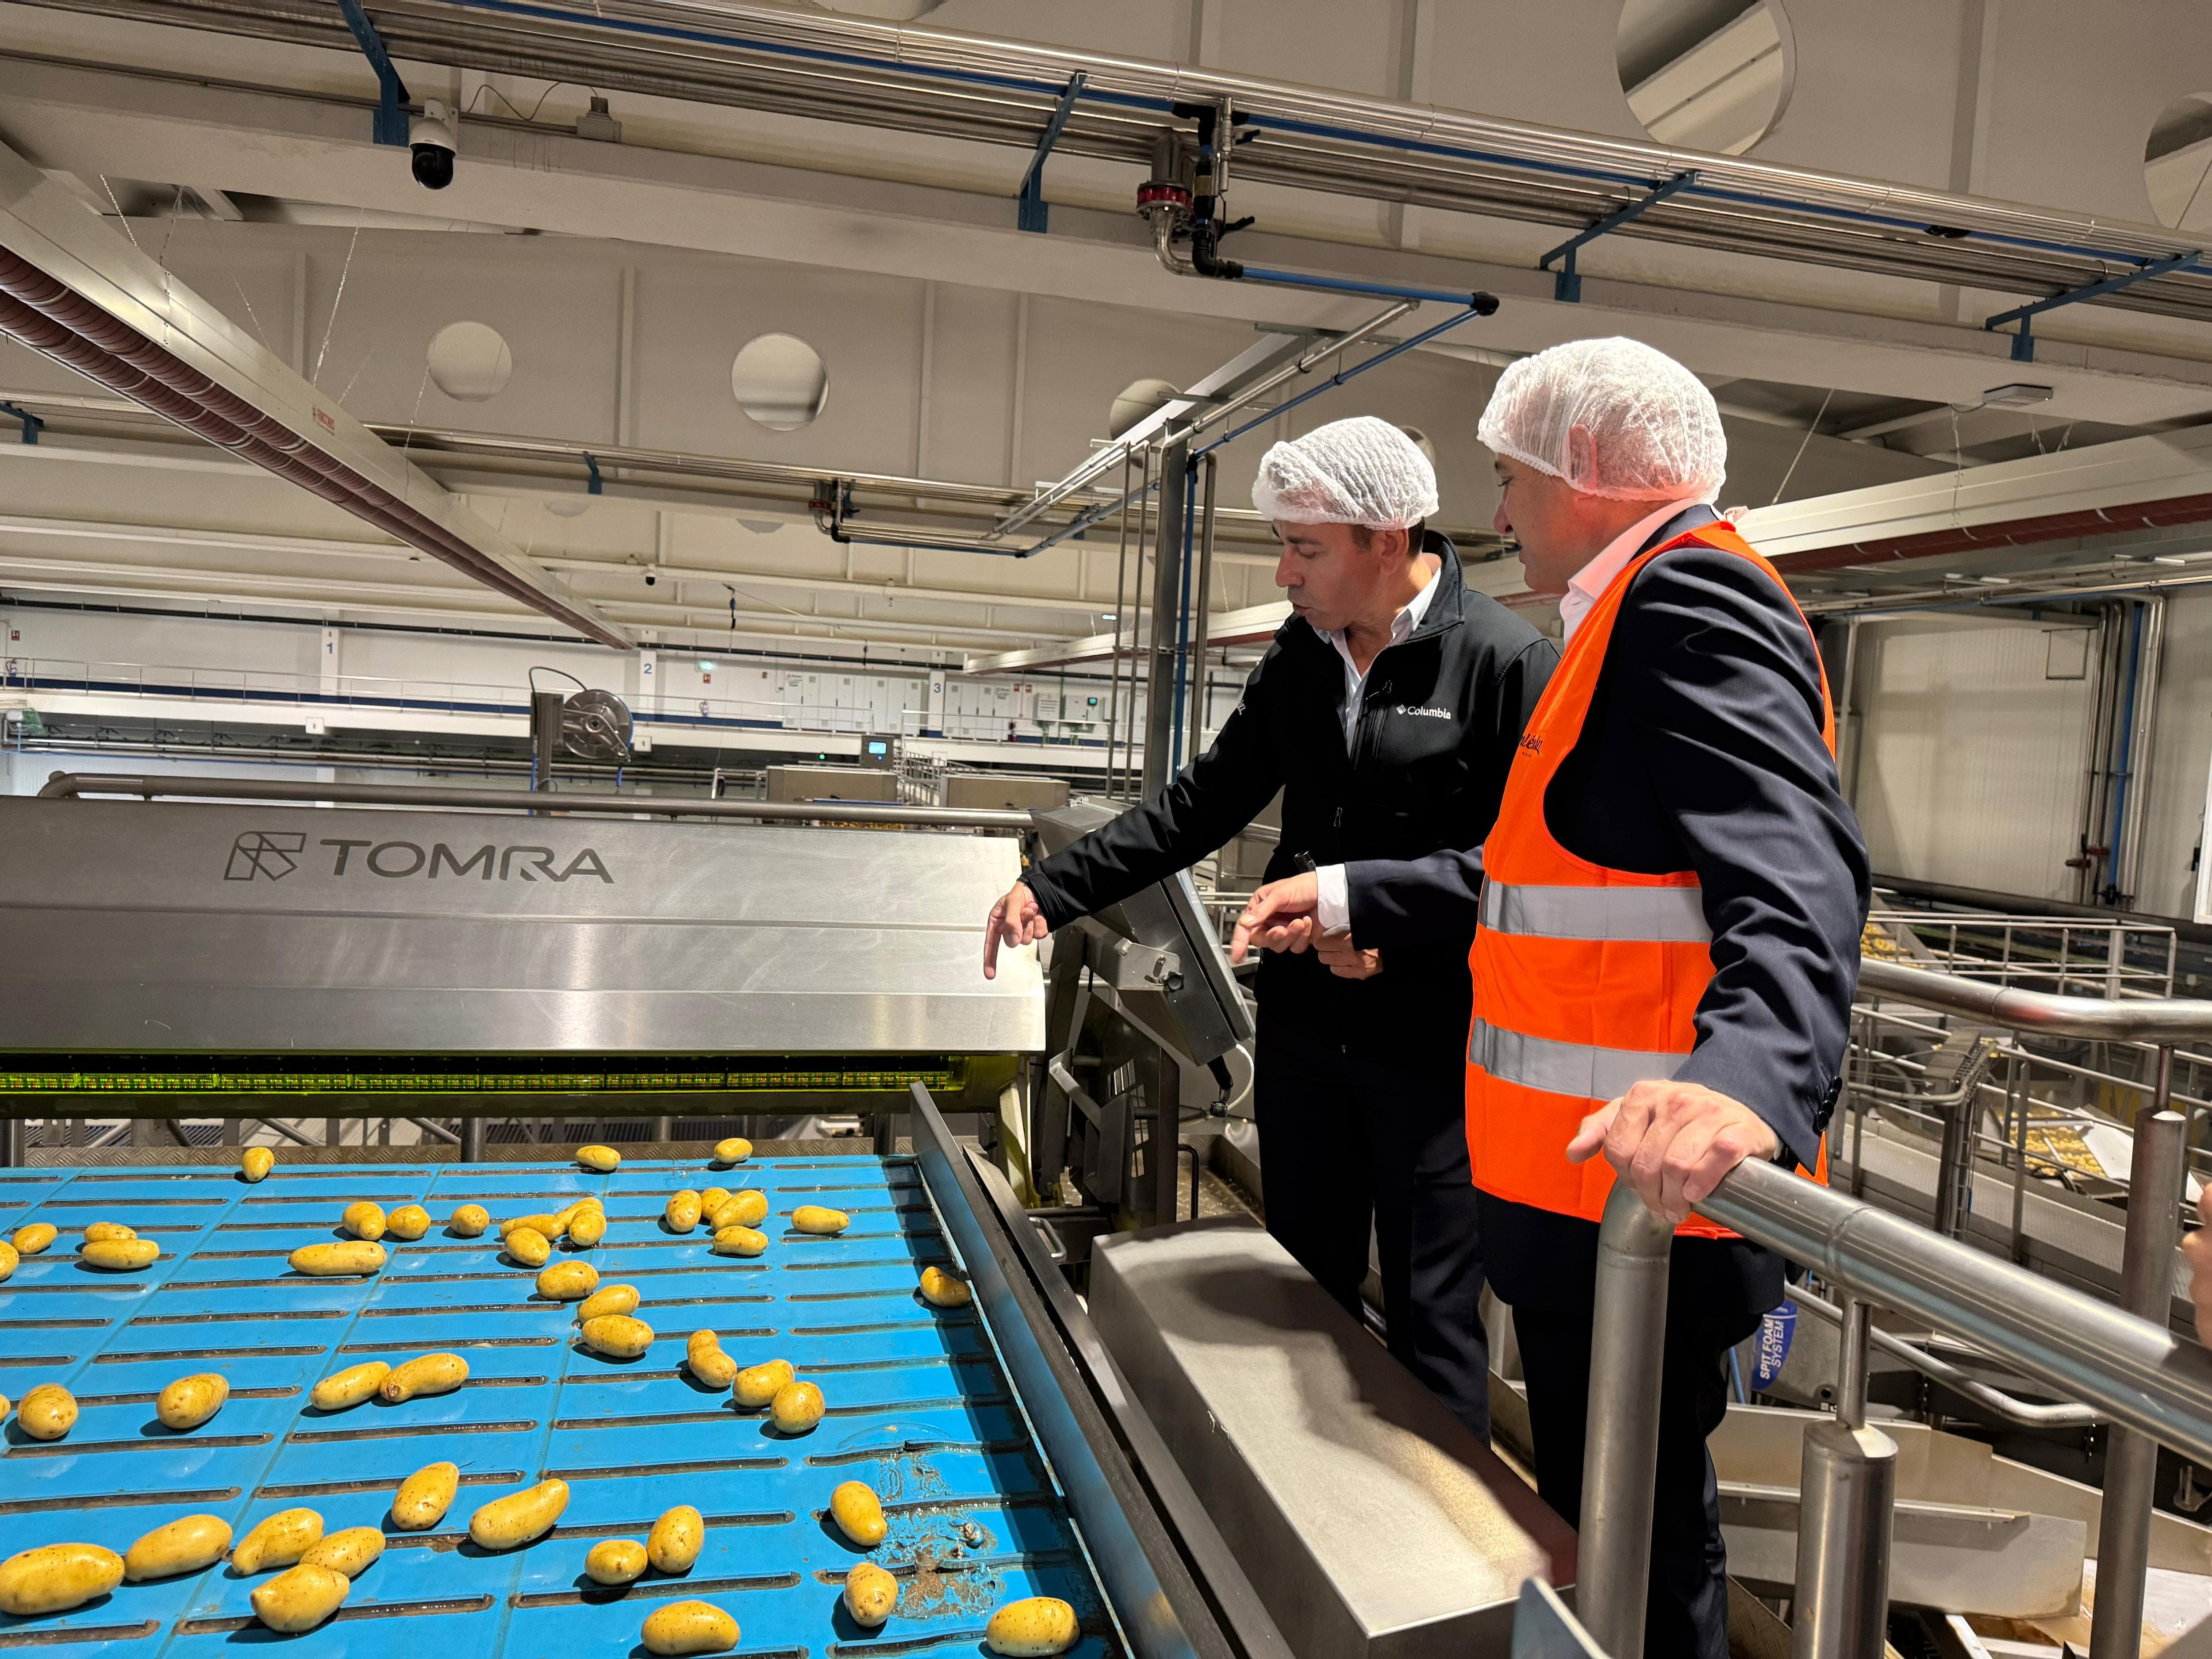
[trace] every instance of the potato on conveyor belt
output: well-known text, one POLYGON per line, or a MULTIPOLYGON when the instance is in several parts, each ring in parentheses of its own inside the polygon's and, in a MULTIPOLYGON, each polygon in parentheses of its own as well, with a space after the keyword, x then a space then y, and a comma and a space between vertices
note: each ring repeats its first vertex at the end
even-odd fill
POLYGON ((149 1266, 161 1255, 159 1244, 151 1240, 133 1238, 127 1240, 107 1239, 88 1243, 80 1248, 80 1260, 89 1266, 110 1271, 139 1271, 149 1266))
POLYGON ((758 1189, 747 1188, 736 1191, 715 1213, 714 1221, 718 1228, 730 1225, 757 1226, 769 1216, 770 1206, 767 1194, 758 1189))
POLYGON ((124 1555, 125 1577, 134 1583, 200 1571, 219 1561, 232 1543, 233 1531, 228 1523, 217 1516, 202 1514, 185 1516, 149 1531, 138 1538, 124 1555))
POLYGON ((273 1150, 258 1146, 245 1148, 240 1156, 240 1173, 247 1183, 258 1183, 265 1178, 274 1167, 276 1161, 273 1150))
POLYGON ((551 1256, 551 1245, 549 1238, 533 1228, 520 1227, 507 1235, 504 1243, 505 1252, 514 1261, 528 1267, 543 1267, 551 1256))
POLYGON ((585 1169, 601 1173, 610 1173, 618 1169, 622 1161, 622 1154, 612 1146, 593 1144, 579 1148, 575 1154, 575 1161, 585 1169))
POLYGON ((58 1237, 58 1229, 50 1223, 32 1223, 18 1229, 12 1236, 11 1243, 14 1249, 22 1255, 35 1255, 46 1250, 58 1237))
POLYGON ((657 1608, 645 1619, 641 1632, 642 1644, 651 1654, 665 1656, 697 1655, 720 1652, 734 1648, 739 1638, 739 1625, 731 1615, 708 1602, 688 1600, 657 1608))
POLYGON ((629 1584, 643 1575, 650 1562, 646 1547, 634 1540, 605 1540, 594 1545, 586 1554, 584 1571, 596 1583, 611 1587, 629 1584))
POLYGON ((695 1189, 681 1189, 669 1197, 664 1208, 664 1224, 668 1231, 677 1233, 690 1233, 696 1228, 702 1212, 702 1195, 695 1189))
POLYGON ((17 1423, 23 1432, 40 1441, 55 1441, 65 1436, 78 1419, 78 1405, 73 1395, 61 1384, 48 1383, 34 1386, 23 1395, 17 1406, 17 1423))
POLYGON ((482 1236, 490 1227, 491 1220, 488 1211, 481 1205, 471 1203, 461 1205, 455 1209, 447 1224, 448 1231, 456 1236, 463 1237, 475 1237, 482 1236))
POLYGON ((387 1229, 387 1218, 380 1206, 368 1200, 360 1200, 348 1206, 342 1213, 341 1224, 356 1238, 372 1242, 381 1238, 387 1229))
POLYGON ((583 1323, 580 1331, 585 1346, 601 1354, 612 1358, 634 1358, 647 1352, 655 1338, 653 1328, 644 1322, 628 1316, 613 1315, 598 1316, 583 1323))
POLYGON ((402 1531, 427 1531, 441 1521, 457 1494, 459 1475, 459 1465, 449 1462, 433 1462, 410 1474, 399 1486, 392 1502, 391 1517, 394 1527, 402 1531))
POLYGON ((481 1548, 509 1549, 530 1542, 550 1530, 568 1505, 570 1492, 567 1482, 552 1478, 518 1493, 490 1501, 477 1508, 467 1524, 470 1536, 481 1548))
POLYGON ((536 1281, 536 1291, 540 1296, 554 1301, 580 1301, 592 1295, 598 1286, 599 1279, 598 1270, 589 1263, 579 1261, 568 1261, 548 1266, 539 1273, 536 1281))
POLYGON ((701 1192, 702 1215, 709 1215, 730 1197, 729 1189, 716 1186, 711 1186, 701 1192))
POLYGON ((102 1546, 78 1543, 59 1543, 21 1551, 0 1563, 0 1611, 18 1617, 70 1610, 110 1591, 124 1578, 125 1559, 102 1546))
POLYGON ((400 1403, 414 1398, 440 1395, 457 1390, 467 1379, 471 1372, 467 1361, 457 1353, 441 1352, 419 1357, 393 1368, 378 1387, 381 1398, 388 1403, 400 1403))
POLYGON ((319 1565, 301 1563, 252 1589, 249 1598, 257 1618, 269 1629, 291 1634, 312 1630, 327 1620, 346 1601, 352 1582, 343 1572, 319 1565))
POLYGON ((218 1373, 201 1373, 177 1379, 164 1386, 156 1399, 156 1411, 160 1422, 172 1430, 187 1430, 199 1426, 215 1416, 227 1400, 231 1389, 228 1380, 218 1373))
POLYGON ((973 1294, 970 1285, 965 1280, 933 1266, 924 1268, 920 1279, 920 1289, 924 1298, 933 1305, 943 1308, 952 1308, 968 1305, 972 1301, 973 1294))
POLYGON ((827 1407, 820 1389, 809 1382, 794 1381, 779 1390, 769 1403, 769 1416, 776 1429, 788 1435, 810 1431, 819 1423, 827 1407))
POLYGON ((647 1553, 652 1565, 659 1571, 673 1574, 687 1573, 703 1549, 705 1522, 700 1511, 695 1507, 686 1504, 672 1507, 657 1519, 647 1540, 647 1553))
POLYGON ((138 1237, 135 1230, 123 1224, 110 1222, 94 1222, 86 1225, 82 1233, 83 1243, 132 1240, 138 1237))
POLYGON ((20 1254, 10 1243, 0 1240, 0 1282, 3 1282, 11 1276, 20 1264, 20 1254))
POLYGON ((740 1164, 750 1158, 753 1151, 753 1146, 750 1139, 741 1137, 730 1137, 718 1142, 714 1150, 714 1161, 726 1165, 740 1164))
POLYGON ((597 1245, 604 1239, 608 1224, 605 1212, 594 1206, 580 1211, 569 1224, 567 1231, 570 1245, 579 1249, 588 1249, 597 1245))
POLYGON ((425 1208, 418 1204, 411 1204, 392 1210, 386 1218, 386 1231, 389 1237, 402 1242, 414 1242, 424 1237, 433 1224, 432 1218, 425 1208))
POLYGON ((576 1317, 579 1323, 600 1316, 632 1314, 640 1304, 641 1297, 636 1286, 624 1284, 605 1285, 584 1300, 576 1309, 576 1317))
POLYGON ((271 1568, 287 1567, 299 1561, 305 1552, 324 1536, 325 1522, 319 1511, 302 1507, 280 1511, 269 1516, 250 1530, 232 1553, 233 1570, 244 1577, 271 1568))
POLYGON ((307 1245, 292 1251, 287 1263, 295 1272, 311 1276, 339 1276, 373 1273, 383 1268, 388 1257, 382 1243, 365 1241, 349 1241, 307 1245))
POLYGON ((331 1411, 347 1409, 375 1396, 392 1369, 387 1362, 370 1361, 340 1370, 316 1383, 310 1391, 310 1404, 321 1410, 331 1411))
POLYGON ((343 1573, 349 1578, 356 1577, 380 1558, 386 1544, 382 1532, 377 1528, 362 1526, 346 1528, 325 1535, 301 1555, 301 1564, 324 1567, 343 1573))
POLYGON ((717 1389, 732 1386, 739 1368, 720 1346, 718 1334, 709 1328, 695 1331, 687 1340, 686 1365, 695 1377, 717 1389))
POLYGON ((792 1219, 793 1228, 801 1233, 820 1235, 836 1235, 850 1225, 850 1218, 846 1212, 823 1206, 800 1206, 794 1211, 792 1219))
POLYGON ((765 1253, 771 1243, 766 1234, 748 1226, 732 1224, 719 1229, 715 1233, 710 1248, 713 1254, 747 1258, 758 1256, 765 1253))
POLYGON ((852 1542, 866 1549, 881 1543, 887 1534, 887 1522, 877 1493, 863 1481, 848 1480, 837 1486, 831 1495, 830 1509, 836 1525, 852 1542))
POLYGON ((777 1393, 794 1380, 794 1370, 789 1362, 779 1358, 740 1370, 733 1381, 733 1397, 739 1405, 750 1407, 761 1407, 769 1405, 777 1393))
POLYGON ((846 1576, 842 1598, 850 1617, 864 1628, 875 1629, 887 1622, 896 1608, 900 1595, 897 1582, 891 1573, 872 1563, 861 1563, 854 1566, 846 1576))
POLYGON ((1057 1598, 1040 1596, 1013 1601, 1000 1607, 988 1621, 985 1640, 993 1651, 1011 1659, 1035 1659, 1066 1652, 1079 1638, 1079 1626, 1072 1605, 1057 1598))
POLYGON ((526 1229, 537 1232, 547 1241, 558 1237, 565 1226, 562 1218, 552 1213, 535 1213, 502 1220, 498 1224, 499 1236, 503 1242, 516 1231, 526 1229))

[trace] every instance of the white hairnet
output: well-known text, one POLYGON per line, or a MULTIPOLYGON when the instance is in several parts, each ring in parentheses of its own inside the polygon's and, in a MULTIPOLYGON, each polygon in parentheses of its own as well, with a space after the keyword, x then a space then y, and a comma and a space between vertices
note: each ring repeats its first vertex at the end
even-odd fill
POLYGON ((1725 473, 1727 446, 1716 402, 1705 385, 1680 363, 1639 341, 1619 337, 1565 343, 1511 364, 1504 370, 1480 421, 1477 437, 1489 448, 1564 481, 1578 492, 1605 497, 1651 499, 1717 496, 1725 473), (1568 435, 1579 426, 1591 439, 1590 452, 1577 457, 1568 435))
POLYGON ((1254 507, 1265 518, 1277 521, 1359 525, 1376 529, 1407 529, 1435 514, 1438 506, 1434 469, 1426 455, 1400 428, 1376 417, 1358 416, 1328 423, 1301 438, 1273 445, 1261 459, 1253 489, 1254 507))

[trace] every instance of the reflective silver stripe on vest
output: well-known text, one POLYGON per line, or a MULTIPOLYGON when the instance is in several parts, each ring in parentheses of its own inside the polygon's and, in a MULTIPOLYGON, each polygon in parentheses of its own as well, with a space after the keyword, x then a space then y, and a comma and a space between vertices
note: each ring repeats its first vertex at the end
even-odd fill
POLYGON ((1483 927, 1499 933, 1581 940, 1707 943, 1711 939, 1698 887, 1606 887, 1516 885, 1492 881, 1485 883, 1479 916, 1483 927))
POLYGON ((1496 1079, 1538 1091, 1603 1103, 1619 1097, 1636 1082, 1671 1079, 1689 1055, 1668 1052, 1642 1052, 1565 1042, 1499 1029, 1477 1018, 1472 1025, 1468 1061, 1496 1079))

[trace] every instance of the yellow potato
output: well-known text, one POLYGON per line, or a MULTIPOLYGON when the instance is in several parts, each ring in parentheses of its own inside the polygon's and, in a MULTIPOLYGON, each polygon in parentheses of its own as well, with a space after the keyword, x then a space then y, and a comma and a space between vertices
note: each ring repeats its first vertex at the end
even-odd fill
POLYGON ((161 1423, 172 1429, 185 1430, 198 1427, 213 1417, 226 1401, 231 1389, 227 1378, 217 1373, 203 1373, 179 1378, 163 1387, 156 1400, 156 1412, 161 1423))
POLYGON ((24 1550, 0 1563, 0 1612, 16 1616, 43 1614, 75 1607, 112 1590, 125 1574, 125 1559, 112 1551, 91 1544, 61 1543, 24 1550))
POLYGON ((899 1598, 898 1583, 889 1571, 871 1563, 859 1563, 847 1575, 842 1597, 849 1616, 861 1626, 872 1629, 884 1625, 896 1609, 899 1598))
POLYGON ((482 1236, 490 1227, 490 1218, 487 1210, 480 1205, 471 1203, 459 1206, 454 1210, 448 1222, 448 1231, 460 1237, 475 1237, 482 1236))
POLYGON ((533 1228, 520 1227, 507 1234, 504 1242, 506 1253, 514 1261, 528 1267, 542 1267, 550 1258, 551 1246, 549 1237, 533 1228))
POLYGON ((0 1282, 3 1282, 13 1274, 20 1262, 20 1254, 12 1244, 4 1241, 0 1241, 0 1282))
POLYGON ((73 1395, 63 1385, 49 1383, 33 1387, 24 1395, 17 1405, 17 1422, 23 1431, 39 1441, 54 1441, 64 1437, 78 1419, 78 1406, 73 1395))
POLYGON ((626 1358, 635 1358, 647 1352, 654 1339, 653 1328, 644 1322, 627 1316, 611 1315, 595 1317, 584 1322, 580 1329, 585 1346, 605 1356, 626 1358))
POLYGON ((751 1155, 753 1149, 752 1143, 745 1138, 734 1136, 719 1141, 714 1150, 714 1161, 726 1164, 733 1164, 743 1162, 751 1155))
POLYGON ((456 1463, 443 1462, 429 1464, 410 1474, 399 1486, 392 1502, 391 1517, 394 1527, 402 1531, 425 1531, 441 1520, 456 1496, 460 1472, 456 1463))
POLYGON ((887 1522, 878 1495, 864 1482, 849 1480, 836 1487, 830 1497, 830 1512, 840 1530, 854 1543, 866 1549, 881 1543, 887 1534, 887 1522))
MULTIPOLYGON (((604 1204, 596 1197, 587 1196, 578 1200, 555 1214, 553 1218, 558 1230, 564 1231, 570 1230, 574 1221, 587 1212, 599 1212, 604 1218, 604 1204)), ((556 1236, 549 1232, 548 1237, 556 1236)))
POLYGON ((413 1242, 422 1238, 433 1226, 432 1218, 425 1208, 418 1204, 410 1204, 393 1210, 386 1219, 386 1231, 391 1237, 404 1242, 413 1242))
POLYGON ((647 1553, 652 1565, 664 1573, 686 1573, 696 1562, 704 1546, 704 1520, 697 1508, 686 1504, 671 1508, 657 1519, 647 1537, 647 1553))
POLYGON ((441 1352, 416 1358, 393 1369, 380 1385, 379 1393, 387 1403, 400 1403, 413 1398, 439 1395, 455 1391, 471 1375, 467 1361, 457 1353, 441 1352))
POLYGON ((161 1255, 160 1246, 154 1240, 135 1239, 126 1240, 103 1240, 87 1243, 81 1248, 80 1259, 88 1265, 112 1271, 133 1271, 144 1269, 161 1255))
POLYGON ((341 1216, 341 1225, 359 1239, 372 1241, 380 1239, 387 1229, 388 1222, 385 1212, 378 1204, 362 1200, 347 1206, 341 1216))
POLYGON ((702 1329, 693 1333, 687 1343, 687 1365, 693 1376, 702 1382, 717 1389, 728 1388, 735 1379, 738 1369, 735 1362, 720 1348, 717 1334, 711 1329, 702 1329))
POLYGON ((850 1218, 846 1212, 818 1206, 800 1206, 793 1215, 793 1227, 802 1234, 834 1235, 841 1233, 850 1224, 850 1218))
POLYGON ((820 1389, 811 1382, 794 1381, 778 1391, 769 1404, 769 1417, 777 1429, 789 1435, 809 1431, 819 1423, 827 1407, 820 1389))
POLYGON ((306 1245, 291 1252, 287 1261, 295 1272, 311 1276, 356 1275, 376 1273, 387 1262, 386 1249, 380 1243, 356 1241, 306 1245))
POLYGON ((546 1267, 538 1276, 535 1287, 539 1296, 556 1301, 580 1301, 591 1295, 597 1288, 599 1276, 596 1268, 587 1262, 568 1261, 546 1267))
POLYGON ((687 1601, 659 1607, 645 1619, 641 1632, 642 1644, 651 1654, 666 1656, 692 1655, 720 1652, 734 1648, 739 1638, 739 1624, 720 1608, 704 1601, 687 1601))
POLYGON ((702 1215, 709 1215, 731 1196, 727 1188, 711 1186, 701 1192, 702 1211, 702 1215))
POLYGON ((310 1391, 310 1404, 325 1411, 340 1410, 356 1406, 376 1395, 392 1368, 386 1361, 370 1361, 345 1369, 320 1381, 310 1391))
POLYGON ((611 1172, 618 1169, 622 1160, 621 1153, 613 1147, 596 1144, 579 1148, 574 1155, 576 1162, 585 1169, 601 1173, 611 1172))
POLYGON ((135 1239, 138 1237, 134 1229, 121 1224, 108 1222, 96 1222, 88 1224, 83 1229, 83 1242, 123 1241, 135 1239))
POLYGON ((632 1314, 641 1303, 640 1292, 634 1285, 617 1284, 604 1285, 584 1300, 575 1311, 579 1323, 600 1316, 632 1314))
POLYGON ((605 1237, 608 1224, 604 1212, 594 1206, 580 1212, 568 1225, 568 1235, 572 1246, 580 1249, 588 1249, 599 1243, 605 1237))
POLYGON ((568 1483, 554 1478, 520 1492, 489 1502, 475 1510, 468 1523, 469 1536, 482 1548, 510 1549, 538 1538, 551 1528, 568 1504, 569 1492, 568 1483))
POLYGON ((702 1215, 702 1194, 697 1191, 686 1188, 672 1194, 665 1205, 664 1221, 668 1231, 678 1233, 689 1233, 696 1229, 702 1215))
POLYGON ((1031 1597, 1006 1604, 993 1614, 987 1626, 986 1642, 992 1650, 1010 1659, 1033 1659, 1063 1653, 1074 1645, 1080 1633, 1074 1610, 1068 1602, 1054 1597, 1031 1597))
POLYGON ((345 1574, 348 1578, 356 1577, 380 1558, 386 1546, 385 1534, 377 1528, 363 1526, 346 1528, 326 1535, 307 1550, 301 1558, 302 1565, 323 1567, 345 1574))
POLYGON ((633 1540, 606 1540, 594 1545, 586 1554, 584 1571, 597 1583, 613 1586, 625 1585, 634 1582, 644 1573, 649 1563, 647 1547, 633 1540))
POLYGON ((739 1370, 733 1382, 733 1396, 739 1405, 750 1407, 767 1407, 778 1393, 794 1380, 793 1368, 787 1361, 779 1358, 739 1370))
POLYGON ((272 1568, 287 1567, 299 1561, 307 1550, 324 1537, 324 1520, 318 1511, 302 1507, 272 1514, 250 1530, 232 1553, 232 1569, 243 1577, 272 1568))
POLYGON ((272 1149, 257 1146, 246 1148, 240 1155, 240 1170, 244 1180, 249 1183, 258 1183, 266 1177, 274 1167, 276 1161, 272 1149))
POLYGON ((755 1257, 765 1253, 770 1242, 767 1235, 752 1228, 740 1225, 731 1225, 716 1231, 711 1249, 714 1254, 743 1257, 755 1257))
POLYGON ((746 1188, 736 1192, 715 1217, 718 1227, 730 1225, 757 1226, 769 1216, 770 1207, 767 1194, 757 1189, 746 1188))
POLYGON ((920 1289, 924 1298, 932 1304, 942 1308, 952 1308, 968 1305, 972 1300, 972 1289, 966 1281, 934 1266, 924 1268, 920 1279, 920 1289))
POLYGON ((504 1242, 516 1231, 526 1229, 537 1232, 548 1241, 558 1237, 565 1226, 563 1217, 550 1213, 541 1213, 519 1217, 502 1221, 499 1224, 499 1237, 504 1242))
POLYGON ((18 1229, 12 1237, 12 1247, 22 1255, 34 1255, 41 1253, 50 1246, 58 1236, 58 1229, 50 1223, 33 1223, 18 1229))
POLYGON ((0 1422, 4 1422, 11 1408, 10 1404, 6 1395, 0 1394, 0 1422))
POLYGON ((251 1592, 250 1600, 256 1615, 264 1626, 281 1632, 299 1632, 313 1629, 330 1617, 346 1600, 352 1582, 344 1573, 323 1565, 302 1564, 283 1572, 251 1592))
POLYGON ((202 1514, 185 1516, 142 1535, 123 1556, 125 1577, 134 1583, 203 1571, 222 1559, 234 1538, 231 1527, 219 1516, 202 1514))

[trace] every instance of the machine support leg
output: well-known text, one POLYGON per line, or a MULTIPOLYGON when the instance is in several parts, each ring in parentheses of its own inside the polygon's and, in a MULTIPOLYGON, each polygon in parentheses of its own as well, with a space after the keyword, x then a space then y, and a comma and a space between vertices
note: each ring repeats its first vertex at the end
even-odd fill
POLYGON ((26 1120, 10 1117, 0 1120, 0 1164, 11 1168, 23 1167, 27 1162, 26 1120))
POLYGON ((653 1139, 658 1143, 667 1143, 672 1139, 672 1119, 671 1115, 664 1115, 654 1117, 653 1122, 653 1139))
POLYGON ((459 1158, 464 1163, 481 1162, 483 1157, 484 1121, 481 1116, 471 1115, 460 1119, 459 1158))
MULTIPOLYGON (((2157 1052, 2154 1110, 2136 1120, 2119 1297, 2121 1309, 2165 1328, 2170 1319, 2173 1257, 2186 1163, 2186 1119, 2170 1110, 2172 1050, 2162 1046, 2157 1052)), ((2090 1646, 2091 1659, 2136 1659, 2140 1649, 2158 1447, 2152 1437, 2116 1424, 2111 1428, 2100 1528, 2097 1589, 2090 1646)))
POLYGON ((873 1121, 873 1151, 878 1157, 890 1157, 896 1153, 897 1115, 889 1111, 876 1113, 873 1121))
POLYGON ((1866 1304, 1848 1296, 1844 1301, 1835 1420, 1810 1425, 1803 1437, 1791 1659, 1881 1659, 1884 1653, 1898 1448, 1888 1437, 1865 1425, 1869 1311, 1866 1304))
POLYGON ((1178 1152, 1181 1094, 1180 1066, 1173 1055, 1163 1048, 1158 1054, 1158 1085, 1155 1092, 1156 1111, 1147 1154, 1152 1191, 1151 1205, 1157 1225, 1170 1224, 1176 1219, 1180 1167, 1178 1152))
POLYGON ((1607 1655, 1632 1656, 1643 1653, 1656 1485, 1659 1411, 1673 1229, 1642 1202, 1626 1182, 1619 1182, 1608 1199, 1599 1240, 1591 1368, 1586 1427, 1577 1590, 1578 1613, 1593 1641, 1607 1655))

